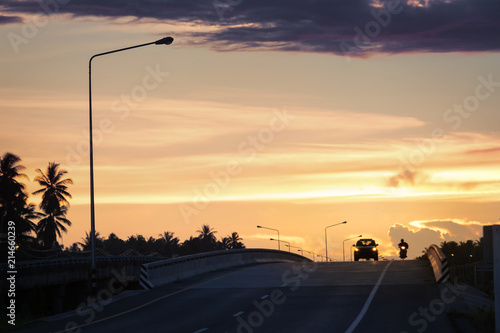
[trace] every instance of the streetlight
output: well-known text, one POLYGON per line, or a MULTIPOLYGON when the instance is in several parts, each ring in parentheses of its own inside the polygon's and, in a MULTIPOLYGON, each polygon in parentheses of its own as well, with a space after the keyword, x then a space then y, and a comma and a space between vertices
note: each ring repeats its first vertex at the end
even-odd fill
POLYGON ((287 246, 290 248, 297 248, 300 253, 302 250, 302 254, 303 256, 303 252, 302 248, 294 246, 288 245, 284 245, 287 246))
POLYGON ((96 57, 141 47, 154 44, 157 45, 170 45, 173 41, 173 37, 166 37, 159 40, 152 42, 138 45, 101 53, 93 55, 89 61, 89 134, 90 172, 90 194, 91 226, 90 237, 91 235, 91 287, 94 292, 96 287, 95 283, 96 269, 95 246, 95 220, 94 197, 94 179, 93 156, 93 137, 92 114, 92 96, 91 73, 92 60, 96 57))
POLYGON ((346 224, 347 222, 348 221, 343 221, 343 222, 327 226, 326 228, 325 226, 325 242, 326 256, 326 260, 328 263, 329 259, 328 256, 327 239, 327 228, 328 228, 338 225, 342 224, 346 224))
POLYGON ((313 261, 315 261, 315 257, 314 252, 308 251, 304 251, 312 255, 313 261))
POLYGON ((289 250, 290 253, 290 243, 286 241, 276 239, 272 238, 270 238, 270 240, 275 241, 286 243, 285 245, 286 246, 287 246, 286 244, 288 244, 289 250))
POLYGON ((270 230, 277 231, 278 235, 278 250, 280 250, 280 243, 279 238, 280 238, 279 234, 279 230, 271 228, 260 226, 258 224, 257 228, 261 228, 270 230))
POLYGON ((363 236, 361 235, 357 236, 355 236, 344 240, 343 243, 343 260, 345 263, 345 241, 350 240, 355 238, 359 238, 363 236))

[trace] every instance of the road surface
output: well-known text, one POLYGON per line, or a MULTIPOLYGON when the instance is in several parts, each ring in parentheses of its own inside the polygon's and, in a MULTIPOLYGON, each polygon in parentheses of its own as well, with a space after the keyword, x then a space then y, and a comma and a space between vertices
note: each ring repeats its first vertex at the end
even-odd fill
POLYGON ((136 291, 129 297, 120 296, 102 306, 86 307, 59 316, 22 332, 90 332, 95 333, 126 332, 221 333, 298 332, 302 333, 341 332, 455 332, 444 311, 444 304, 452 302, 458 290, 439 291, 430 268, 425 261, 371 261, 328 263, 265 264, 211 273, 197 278, 169 285, 149 291, 136 291))

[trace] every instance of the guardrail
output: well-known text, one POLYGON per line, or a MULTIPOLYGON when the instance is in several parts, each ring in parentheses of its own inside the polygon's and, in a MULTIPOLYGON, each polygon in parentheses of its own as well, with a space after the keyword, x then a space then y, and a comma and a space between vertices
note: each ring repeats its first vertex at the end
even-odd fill
MULTIPOLYGON (((42 267, 58 265, 65 265, 84 264, 90 261, 90 257, 84 257, 82 258, 60 258, 37 260, 16 262, 16 270, 22 270, 27 268, 42 267)), ((139 262, 143 263, 165 259, 165 257, 136 256, 107 256, 105 257, 97 257, 96 259, 98 263, 103 263, 122 262, 126 261, 131 262, 139 262)), ((5 262, 0 265, 0 271, 4 271, 8 270, 8 266, 5 262)))
POLYGON ((437 245, 433 244, 428 248, 427 254, 430 262, 432 266, 435 278, 438 283, 445 283, 449 278, 450 274, 448 265, 448 261, 446 257, 440 248, 437 245))
POLYGON ((140 285, 145 289, 152 289, 159 286, 209 272, 235 267, 259 263, 313 261, 298 254, 275 250, 261 249, 239 249, 237 250, 228 250, 216 251, 200 254, 185 256, 177 258, 145 264, 141 266, 140 285))

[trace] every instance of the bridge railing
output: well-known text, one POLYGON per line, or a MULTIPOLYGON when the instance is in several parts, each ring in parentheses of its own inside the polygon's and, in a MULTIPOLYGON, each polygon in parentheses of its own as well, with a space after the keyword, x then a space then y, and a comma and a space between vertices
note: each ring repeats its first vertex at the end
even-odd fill
POLYGON ((440 248, 437 245, 433 244, 428 248, 427 254, 430 262, 432 266, 435 278, 438 283, 445 283, 449 279, 450 273, 448 264, 448 260, 440 248))
MULTIPOLYGON (((22 270, 28 268, 42 267, 53 266, 65 265, 84 264, 90 262, 90 257, 86 257, 82 258, 58 258, 38 260, 16 262, 15 266, 16 270, 22 270)), ((145 263, 155 261, 169 259, 166 257, 138 256, 108 256, 104 257, 97 257, 96 259, 98 263, 129 262, 145 263)), ((2 263, 0 266, 0 271, 4 271, 9 270, 7 263, 2 263)))
POLYGON ((157 286, 185 279, 194 276, 210 272, 228 268, 260 263, 281 262, 310 262, 311 260, 298 254, 275 250, 263 249, 235 249, 209 252, 145 264, 141 266, 140 283, 144 289, 151 289, 157 286))

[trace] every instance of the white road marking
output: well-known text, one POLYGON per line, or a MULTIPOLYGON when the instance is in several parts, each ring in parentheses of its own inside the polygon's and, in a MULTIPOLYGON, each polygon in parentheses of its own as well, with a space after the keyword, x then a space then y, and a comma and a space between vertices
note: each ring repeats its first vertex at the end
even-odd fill
POLYGON ((347 330, 346 329, 345 333, 352 333, 359 323, 363 318, 367 311, 373 299, 378 288, 381 283, 386 272, 388 268, 392 263, 394 261, 390 261, 384 269, 381 274, 370 294, 363 307, 361 311, 358 315, 357 317, 347 330))
POLYGON ((243 314, 244 312, 245 311, 241 311, 232 315, 234 316, 232 317, 237 317, 243 314))
POLYGON ((268 298, 269 296, 270 295, 265 295, 260 298, 261 299, 263 300, 268 298))
POLYGON ((205 328, 198 330, 192 333, 199 333, 204 332, 208 330, 208 328, 205 328))
MULTIPOLYGON (((86 327, 95 324, 100 323, 112 319, 148 306, 159 301, 172 296, 183 292, 200 286, 228 276, 236 273, 251 269, 253 266, 247 268, 226 274, 194 285, 171 293, 157 298, 128 310, 126 310, 120 313, 84 324, 79 326, 71 327, 74 329, 86 327)), ((66 328, 65 330, 54 332, 55 333, 66 333, 66 328)))

